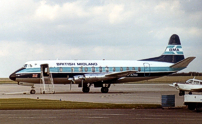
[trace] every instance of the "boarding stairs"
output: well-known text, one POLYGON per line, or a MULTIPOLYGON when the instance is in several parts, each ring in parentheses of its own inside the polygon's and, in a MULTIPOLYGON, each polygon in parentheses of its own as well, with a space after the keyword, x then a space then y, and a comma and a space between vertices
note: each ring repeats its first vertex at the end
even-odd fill
POLYGON ((48 64, 41 64, 41 72, 40 87, 40 92, 41 94, 50 93, 55 94, 54 85, 54 83, 52 73, 50 73, 48 64))

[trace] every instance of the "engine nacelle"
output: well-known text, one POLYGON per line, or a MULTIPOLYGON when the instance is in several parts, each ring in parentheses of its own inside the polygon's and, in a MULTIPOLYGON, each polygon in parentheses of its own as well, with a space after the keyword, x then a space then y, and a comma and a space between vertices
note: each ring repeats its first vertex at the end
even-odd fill
POLYGON ((85 74, 83 75, 87 78, 104 78, 106 76, 103 74, 85 74))
POLYGON ((78 81, 85 80, 85 79, 84 75, 77 75, 73 77, 74 82, 75 81, 78 81))
POLYGON ((84 74, 85 78, 85 81, 91 83, 92 82, 103 81, 112 79, 112 77, 106 77, 105 74, 84 74))
POLYGON ((109 77, 104 75, 106 74, 85 74, 83 75, 77 75, 73 77, 73 79, 75 82, 76 83, 81 83, 83 80, 83 83, 92 83, 102 81, 113 79, 115 78, 113 77, 109 77))
POLYGON ((21 82, 18 82, 18 85, 27 86, 32 86, 33 88, 34 84, 34 83, 21 82))

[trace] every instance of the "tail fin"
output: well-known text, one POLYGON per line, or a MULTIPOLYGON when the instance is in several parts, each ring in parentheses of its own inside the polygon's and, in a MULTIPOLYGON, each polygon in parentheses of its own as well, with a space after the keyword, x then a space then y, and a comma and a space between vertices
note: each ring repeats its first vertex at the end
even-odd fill
POLYGON ((173 34, 170 38, 169 43, 168 41, 168 45, 165 50, 165 51, 161 56, 152 58, 145 59, 139 60, 142 61, 154 61, 165 62, 176 63, 184 59, 184 56, 182 48, 180 41, 179 36, 175 34, 173 34))

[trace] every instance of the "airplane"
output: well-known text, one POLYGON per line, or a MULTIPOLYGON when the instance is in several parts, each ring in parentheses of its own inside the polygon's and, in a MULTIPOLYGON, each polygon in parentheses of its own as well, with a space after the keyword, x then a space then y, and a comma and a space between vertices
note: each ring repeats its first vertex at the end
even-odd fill
POLYGON ((30 94, 35 94, 34 84, 43 84, 43 88, 42 93, 45 93, 45 86, 46 82, 53 84, 70 84, 70 90, 71 88, 71 84, 78 84, 78 87, 82 87, 82 91, 87 94, 90 90, 90 86, 94 85, 94 87, 101 87, 101 93, 108 93, 111 84, 129 82, 134 82, 156 78, 174 73, 183 69, 187 67, 188 65, 195 57, 189 57, 185 59, 184 56, 180 40, 178 34, 173 34, 170 38, 167 46, 164 52, 161 56, 157 57, 150 58, 138 60, 77 60, 47 60, 29 61, 25 63, 23 67, 17 70, 10 75, 9 78, 14 81, 18 82, 18 85, 31 86, 30 94))
POLYGON ((192 79, 187 80, 185 83, 178 83, 176 82, 170 85, 170 86, 175 87, 178 91, 179 89, 179 96, 181 96, 185 95, 185 91, 189 91, 190 96, 192 93, 193 92, 202 92, 202 80, 195 79, 195 77, 192 79))

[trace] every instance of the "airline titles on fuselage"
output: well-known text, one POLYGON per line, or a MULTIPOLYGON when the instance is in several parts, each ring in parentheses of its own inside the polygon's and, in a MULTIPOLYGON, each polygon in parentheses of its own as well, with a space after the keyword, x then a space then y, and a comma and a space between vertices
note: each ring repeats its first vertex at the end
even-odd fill
POLYGON ((56 63, 58 67, 59 66, 97 66, 99 64, 95 63, 56 63))

